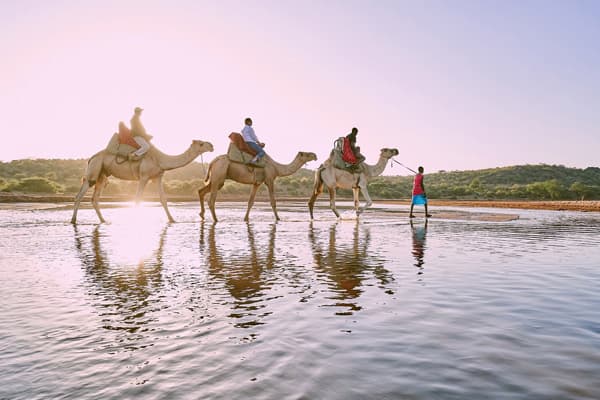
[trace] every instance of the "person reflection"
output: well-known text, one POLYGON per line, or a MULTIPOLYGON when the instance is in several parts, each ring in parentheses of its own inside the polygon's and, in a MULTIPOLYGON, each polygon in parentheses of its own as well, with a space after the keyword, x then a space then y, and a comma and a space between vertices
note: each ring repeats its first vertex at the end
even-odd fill
POLYGON ((417 274, 420 275, 423 273, 424 257, 427 228, 428 221, 427 218, 422 226, 417 226, 411 219, 410 223, 412 235, 412 254, 415 258, 415 262, 414 266, 418 268, 417 274))
POLYGON ((215 230, 216 223, 209 224, 208 229, 204 227, 205 223, 201 222, 200 241, 200 247, 207 255, 209 274, 222 284, 233 301, 230 317, 236 319, 235 327, 246 328, 264 324, 263 318, 271 313, 260 311, 268 306, 264 298, 267 291, 271 288, 273 283, 265 279, 265 272, 273 268, 274 263, 276 224, 272 224, 268 233, 268 239, 266 244, 257 239, 251 222, 246 224, 246 230, 230 231, 215 230))
POLYGON ((344 233, 337 232, 341 223, 337 221, 329 226, 326 246, 322 244, 319 239, 322 235, 314 225, 310 222, 309 234, 315 266, 321 282, 324 278, 333 295, 332 299, 336 301, 332 306, 343 308, 346 311, 337 311, 336 315, 349 315, 363 308, 357 301, 363 292, 364 281, 368 279, 367 273, 372 273, 379 282, 379 287, 384 288, 389 295, 393 292, 385 286, 393 280, 392 274, 384 266, 384 261, 375 254, 370 254, 369 250, 371 238, 369 228, 364 226, 361 231, 359 220, 355 223, 352 233, 352 239, 349 246, 337 237, 344 233))
POLYGON ((108 254, 113 254, 105 249, 106 242, 113 240, 128 240, 129 236, 120 238, 116 237, 109 237, 108 233, 102 231, 102 225, 98 225, 90 232, 84 232, 78 225, 74 225, 75 247, 84 269, 89 293, 93 299, 102 320, 102 327, 113 331, 124 332, 128 335, 120 340, 128 350, 133 350, 147 346, 144 340, 148 340, 150 336, 143 334, 149 330, 148 325, 152 320, 151 311, 158 308, 152 298, 163 286, 162 277, 163 261, 162 256, 168 224, 158 236, 158 246, 150 258, 139 262, 135 267, 111 262, 108 254))

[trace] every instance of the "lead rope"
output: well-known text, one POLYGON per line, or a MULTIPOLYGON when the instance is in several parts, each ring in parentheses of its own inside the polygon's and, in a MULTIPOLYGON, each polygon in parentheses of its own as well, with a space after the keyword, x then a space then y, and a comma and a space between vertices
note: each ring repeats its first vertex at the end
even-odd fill
MULTIPOLYGON (((401 163, 392 158, 391 157, 391 161, 396 163, 410 171, 416 174, 417 174, 417 172, 401 163)), ((393 167, 393 163, 392 166, 390 167, 393 167)))

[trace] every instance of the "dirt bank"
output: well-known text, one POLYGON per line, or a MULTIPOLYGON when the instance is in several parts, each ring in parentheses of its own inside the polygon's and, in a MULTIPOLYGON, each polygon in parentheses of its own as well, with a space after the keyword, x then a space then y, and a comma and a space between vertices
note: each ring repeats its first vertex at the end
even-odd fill
MULTIPOLYGON (((430 207, 441 206, 474 207, 508 208, 521 209, 538 209, 564 211, 600 211, 600 201, 520 201, 482 200, 435 200, 429 200, 430 207)), ((389 204, 403 204, 410 205, 410 200, 381 200, 376 203, 389 204)))

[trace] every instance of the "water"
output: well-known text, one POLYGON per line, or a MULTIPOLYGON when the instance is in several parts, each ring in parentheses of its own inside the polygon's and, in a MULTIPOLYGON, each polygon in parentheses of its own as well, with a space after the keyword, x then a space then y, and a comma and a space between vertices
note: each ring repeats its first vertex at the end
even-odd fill
POLYGON ((139 208, 122 207, 104 208, 104 215, 111 223, 98 225, 93 210, 80 209, 78 226, 69 225, 71 210, 65 207, 3 207, 0 218, 0 399, 455 399, 478 398, 511 399, 600 399, 600 213, 459 209, 431 210, 438 215, 427 223, 419 217, 410 225, 405 206, 377 206, 356 221, 347 209, 338 223, 324 202, 319 204, 311 224, 305 204, 279 203, 281 221, 275 225, 269 206, 257 202, 249 224, 243 223, 244 203, 218 203, 219 223, 199 222, 197 204, 173 204, 170 208, 177 223, 168 225, 163 210, 152 204, 139 208), (492 222, 463 216, 518 213, 519 219, 492 222))

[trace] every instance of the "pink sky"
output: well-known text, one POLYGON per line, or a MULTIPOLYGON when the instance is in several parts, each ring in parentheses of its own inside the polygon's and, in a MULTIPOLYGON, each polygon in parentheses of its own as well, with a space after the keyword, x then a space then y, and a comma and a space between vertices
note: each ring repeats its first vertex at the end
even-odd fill
MULTIPOLYGON (((128 122, 135 106, 144 107, 143 120, 157 147, 169 154, 182 153, 194 138, 213 142, 216 153, 203 155, 205 162, 226 151, 229 132, 241 130, 245 116, 253 117, 256 132, 273 158, 288 163, 299 150, 316 152, 320 161, 327 157, 335 138, 347 134, 354 125, 359 128, 359 143, 369 162, 374 163, 382 147, 398 147, 398 160, 409 166, 425 165, 426 171, 475 169, 520 164, 559 164, 582 168, 599 165, 600 130, 600 4, 586 1, 561 2, 399 1, 219 1, 1 1, 0 5, 0 126, 5 142, 0 148, 0 161, 24 158, 87 158, 105 146, 120 120, 128 122)), ((387 168, 386 174, 406 174, 407 170, 387 168)), ((317 168, 318 161, 306 167, 317 168)))

